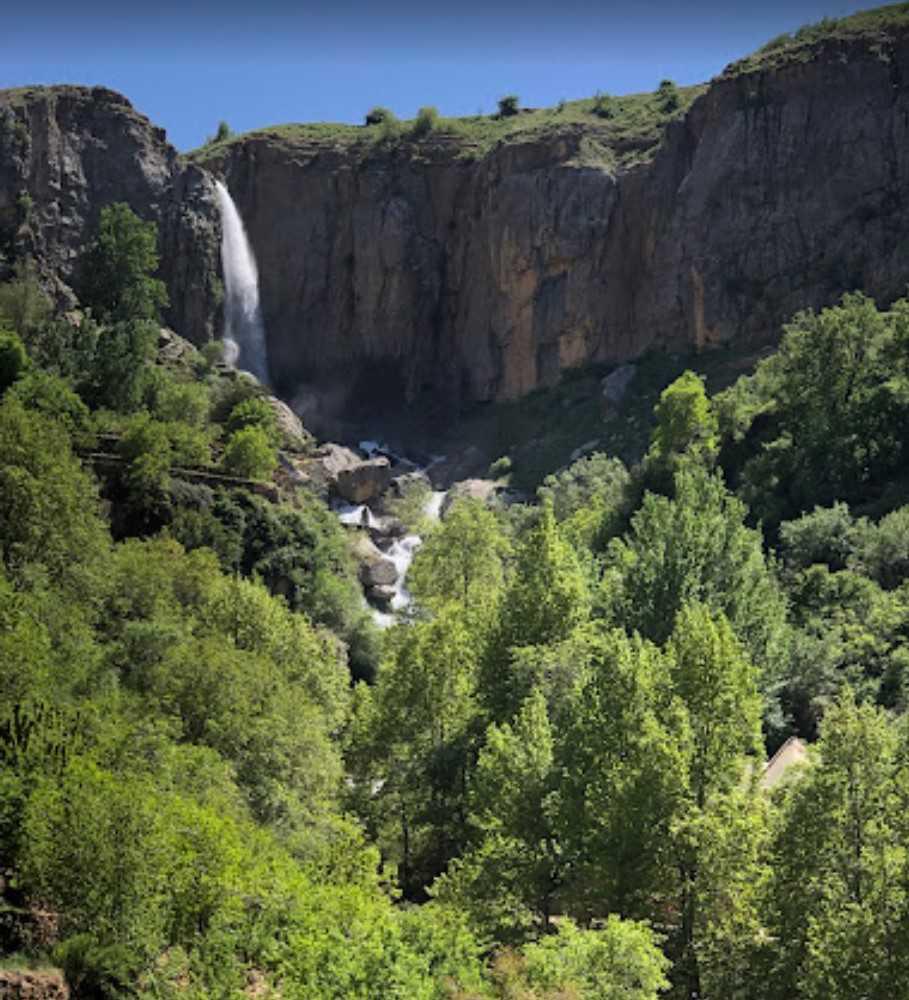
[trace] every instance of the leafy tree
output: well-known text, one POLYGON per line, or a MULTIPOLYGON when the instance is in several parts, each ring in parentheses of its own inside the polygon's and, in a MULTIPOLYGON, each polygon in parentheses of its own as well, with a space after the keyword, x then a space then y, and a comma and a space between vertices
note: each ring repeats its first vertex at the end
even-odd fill
POLYGON ((96 237, 85 257, 81 296, 84 302, 103 323, 127 323, 139 321, 157 321, 161 310, 168 304, 164 283, 152 276, 158 268, 157 229, 155 223, 140 220, 125 203, 115 203, 102 208, 96 237))
POLYGON ((386 122, 395 121, 395 115, 390 109, 380 106, 375 106, 366 113, 365 122, 366 126, 380 125, 386 122))
POLYGON ((269 477, 277 465, 277 453, 266 432, 258 426, 249 426, 236 431, 228 440, 224 450, 223 463, 225 470, 232 474, 251 479, 264 479, 269 477))
POLYGON ((34 262, 29 257, 17 262, 14 271, 15 276, 13 280, 0 285, 0 328, 8 325, 14 331, 30 346, 34 333, 42 328, 48 322, 52 308, 50 300, 44 291, 38 279, 34 262))
POLYGON ((142 406, 150 377, 150 366, 157 339, 156 324, 143 320, 127 320, 103 327, 99 331, 88 370, 77 384, 80 394, 92 408, 106 407, 122 413, 132 413, 142 406))
POLYGON ((26 411, 18 400, 6 399, 0 406, 0 549, 5 567, 14 579, 23 580, 31 567, 41 566, 62 585, 87 586, 106 550, 107 533, 98 513, 97 489, 72 454, 68 438, 60 425, 42 414, 26 411))
POLYGON ((89 410, 81 399, 63 379, 35 368, 19 379, 9 391, 9 396, 19 401, 26 409, 40 413, 59 422, 65 429, 75 446, 83 446, 91 442, 93 437, 89 410))
POLYGON ((889 513, 875 525, 858 524, 853 555, 849 565, 873 579, 885 589, 891 590, 903 584, 909 577, 909 507, 902 507, 889 513))
POLYGON ((660 106, 663 111, 669 113, 674 111, 680 106, 681 98, 676 84, 671 79, 664 79, 660 83, 657 89, 657 95, 660 106))
POLYGON ((20 377, 26 367, 28 358, 23 343, 16 334, 8 331, 0 330, 0 396, 20 377))
POLYGON ((562 865, 555 824, 558 807, 557 781, 554 766, 554 743, 544 698, 537 690, 528 697, 512 724, 490 725, 473 778, 471 798, 471 821, 479 833, 479 845, 453 864, 433 888, 433 895, 468 907, 478 925, 501 942, 535 929, 547 932, 562 874, 562 865))
POLYGON ((479 691, 492 720, 506 721, 515 712, 528 692, 525 678, 517 675, 510 665, 511 651, 516 647, 548 644, 566 638, 589 614, 590 600, 586 581, 575 553, 560 535, 550 503, 545 502, 537 522, 526 533, 518 545, 513 573, 504 593, 500 611, 483 658, 479 691))
POLYGON ((433 106, 420 107, 412 127, 412 135, 417 138, 425 137, 438 128, 440 120, 438 110, 433 106))
POLYGON ((576 996, 581 1000, 600 998, 607 1000, 655 1000, 669 985, 665 977, 669 963, 658 947, 658 940, 648 925, 619 919, 611 914, 600 930, 580 930, 569 921, 560 922, 557 933, 524 948, 524 975, 534 989, 546 990, 546 996, 576 996))
POLYGON ((652 449, 657 458, 667 459, 671 456, 681 454, 694 447, 706 453, 714 452, 716 445, 717 421, 706 393, 703 378, 687 370, 664 390, 655 409, 656 427, 653 434, 652 449))
POLYGON ((685 781, 685 717, 671 701, 670 660, 652 644, 616 629, 590 633, 574 656, 584 664, 564 716, 559 752, 562 810, 559 825, 565 861, 569 871, 564 898, 572 914, 586 921, 607 911, 638 918, 654 916, 654 900, 665 900, 668 889, 675 883, 671 837, 674 819, 679 812, 685 781))
POLYGON ((429 619, 392 631, 371 697, 361 686, 355 733, 347 756, 356 784, 352 795, 356 808, 398 869, 403 891, 411 898, 419 898, 430 881, 465 847, 468 839, 466 789, 479 735, 478 710, 475 693, 478 652, 475 640, 456 604, 447 604, 429 619))
POLYGON ((147 499, 149 494, 156 497, 164 493, 170 483, 170 468, 173 458, 171 443, 165 425, 152 419, 147 413, 139 413, 129 422, 122 438, 120 448, 121 453, 130 463, 128 476, 131 488, 139 500, 147 499))
POLYGON ((835 503, 829 508, 815 507, 813 512, 802 516, 796 520, 785 522, 780 526, 780 547, 786 567, 791 570, 805 569, 816 563, 826 564, 832 571, 845 569, 855 549, 859 533, 847 505, 843 503, 835 503))
POLYGON ((578 460, 560 472, 547 476, 537 492, 540 499, 552 501, 554 514, 566 536, 579 544, 598 549, 604 547, 607 540, 621 528, 629 505, 630 478, 627 470, 621 461, 601 453, 595 453, 578 460))
POLYGON ((225 430, 228 435, 234 435, 237 431, 252 427, 256 427, 263 431, 271 444, 277 446, 280 441, 280 434, 278 429, 274 410, 265 398, 261 396, 253 396, 236 403, 226 421, 225 430))
MULTIPOLYGON (((703 953, 700 939, 705 922, 709 928, 720 915, 705 911, 705 856, 724 842, 732 810, 723 808, 724 800, 739 790, 750 767, 753 776, 761 748, 760 733, 761 704, 757 692, 755 675, 724 616, 715 616, 703 605, 688 605, 680 611, 667 649, 673 661, 672 680, 673 691, 685 707, 687 719, 685 802, 673 830, 678 867, 680 924, 675 945, 677 978, 685 984, 686 996, 700 996, 703 953)), ((750 844, 747 835, 739 842, 725 845, 713 860, 722 864, 724 877, 742 885, 742 871, 755 856, 737 853, 750 844)), ((735 896, 719 881, 708 895, 714 902, 720 893, 728 900, 735 896)), ((745 816, 751 811, 746 797, 735 806, 745 816)))
POLYGON ((696 600, 725 615, 760 671, 762 691, 771 693, 783 673, 785 600, 766 562, 759 534, 745 526, 745 506, 725 489, 720 475, 692 465, 676 472, 674 499, 648 494, 632 518, 630 530, 623 539, 613 539, 607 550, 607 567, 602 590, 609 618, 660 643, 667 639, 682 605, 696 600))
POLYGON ((519 110, 519 96, 511 94, 503 97, 498 100, 498 116, 501 118, 510 117, 518 114, 519 110))
POLYGON ((407 583, 418 602, 434 607, 451 600, 459 601, 461 613, 468 618, 480 616, 494 608, 504 577, 504 560, 509 547, 495 516, 481 501, 462 498, 456 500, 416 554, 407 583))
POLYGON ((863 294, 849 294, 838 306, 815 313, 799 313, 785 328, 779 351, 759 365, 754 381, 754 393, 762 404, 751 408, 751 427, 742 434, 745 446, 739 457, 741 492, 757 514, 772 525, 815 504, 828 505, 837 500, 853 500, 900 468, 903 456, 903 433, 909 405, 906 341, 909 313, 905 302, 896 302, 889 313, 880 312, 863 294))
POLYGON ((904 943, 907 924, 905 803, 907 790, 905 746, 880 710, 856 705, 848 690, 827 713, 814 762, 786 788, 772 844, 772 872, 768 913, 775 943, 767 995, 772 998, 790 996, 796 983, 799 996, 809 1000, 863 996, 881 998, 899 995, 909 987, 909 956, 904 943))

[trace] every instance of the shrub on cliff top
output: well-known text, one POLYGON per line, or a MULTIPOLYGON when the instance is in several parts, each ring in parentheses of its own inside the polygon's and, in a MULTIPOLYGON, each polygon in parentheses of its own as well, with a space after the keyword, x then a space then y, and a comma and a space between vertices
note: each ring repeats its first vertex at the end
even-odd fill
POLYGON ((519 96, 512 94, 500 98, 498 102, 498 113, 499 117, 509 117, 518 114, 519 108, 519 96))
POLYGON ((440 119, 438 111, 434 106, 426 106, 420 108, 412 128, 412 134, 416 137, 423 137, 438 128, 440 119))
POLYGON ((681 100, 677 85, 671 79, 665 79, 660 82, 657 93, 661 109, 666 112, 671 112, 676 110, 680 106, 681 100))
POLYGON ((398 120, 395 115, 390 109, 380 106, 375 106, 368 111, 365 117, 365 126, 371 126, 380 125, 386 122, 394 122, 398 120))

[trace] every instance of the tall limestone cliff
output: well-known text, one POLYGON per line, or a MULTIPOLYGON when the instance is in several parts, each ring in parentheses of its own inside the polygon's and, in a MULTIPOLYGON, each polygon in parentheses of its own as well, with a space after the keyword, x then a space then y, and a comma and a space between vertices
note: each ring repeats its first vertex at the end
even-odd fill
POLYGON ((909 26, 901 21, 870 31, 822 34, 734 64, 708 86, 684 95, 680 108, 653 116, 657 97, 636 99, 609 118, 586 112, 530 116, 503 127, 489 123, 381 140, 376 128, 289 127, 256 132, 208 147, 189 161, 179 159, 158 131, 110 91, 62 88, 0 93, 0 237, 13 252, 31 251, 68 281, 77 269, 79 247, 106 201, 127 200, 141 216, 158 219, 174 327, 197 341, 218 331, 218 221, 209 178, 224 177, 246 223, 258 261, 272 377, 288 396, 303 387, 338 409, 407 401, 444 412, 464 403, 513 398, 556 379, 563 369, 590 361, 619 362, 654 349, 768 340, 795 310, 828 304, 857 287, 885 302, 905 293, 909 278, 909 26))

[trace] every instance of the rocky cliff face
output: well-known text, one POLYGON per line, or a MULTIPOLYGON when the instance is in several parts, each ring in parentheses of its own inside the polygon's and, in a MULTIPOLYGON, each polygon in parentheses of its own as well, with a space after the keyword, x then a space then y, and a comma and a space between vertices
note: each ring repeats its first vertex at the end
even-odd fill
POLYGON ((218 297, 218 243, 220 227, 210 176, 196 166, 182 163, 162 131, 133 109, 125 98, 104 88, 37 87, 0 92, 0 251, 8 263, 30 254, 64 300, 70 286, 78 286, 81 251, 93 236, 102 206, 117 201, 126 202, 141 218, 158 222, 162 255, 162 273, 171 294, 170 323, 196 341, 208 340, 215 328, 218 297))
POLYGON ((885 301, 904 293, 909 277, 909 36, 897 33, 879 39, 831 40, 782 65, 725 73, 681 118, 669 124, 657 149, 635 165, 588 155, 585 129, 577 126, 498 146, 475 159, 464 156, 456 138, 363 153, 356 149, 255 134, 229 146, 210 163, 227 178, 258 257, 273 374, 286 391, 303 382, 325 388, 340 383, 352 389, 352 402, 390 395, 450 403, 512 398, 556 379, 561 370, 587 361, 624 361, 650 348, 772 338, 794 310, 831 303, 846 290, 860 288, 885 301))
POLYGON ((0 94, 0 232, 15 251, 30 250, 67 280, 76 272, 79 251, 103 203, 121 199, 160 224, 164 271, 171 293, 173 326, 196 342, 217 331, 218 222, 209 177, 223 175, 246 223, 258 262, 273 379, 288 396, 303 387, 327 409, 373 411, 405 401, 443 414, 464 403, 516 398, 582 362, 621 362, 652 348, 770 339, 794 310, 828 304, 855 287, 886 301, 905 293, 909 273, 909 31, 898 27, 871 37, 822 39, 788 57, 731 68, 641 148, 625 146, 594 116, 523 133, 481 150, 462 137, 440 134, 388 143, 308 132, 259 132, 213 148, 186 166, 151 125, 111 91, 69 88, 0 94))

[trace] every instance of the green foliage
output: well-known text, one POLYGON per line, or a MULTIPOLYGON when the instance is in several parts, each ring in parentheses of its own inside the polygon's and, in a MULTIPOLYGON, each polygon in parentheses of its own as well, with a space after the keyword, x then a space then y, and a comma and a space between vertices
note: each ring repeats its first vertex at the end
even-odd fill
POLYGON ((857 293, 844 296, 841 305, 814 313, 800 313, 787 326, 778 352, 760 364, 755 376, 755 394, 766 402, 766 415, 760 423, 756 414, 744 436, 746 444, 730 471, 741 484, 741 493, 757 514, 774 525, 816 504, 827 506, 838 500, 851 502, 895 474, 903 462, 902 430, 909 408, 909 306, 903 301, 895 303, 890 312, 879 312, 871 300, 857 293))
POLYGON ((117 203, 104 207, 101 211, 97 237, 87 251, 84 265, 81 295, 82 300, 102 322, 116 323, 145 320, 157 321, 160 311, 168 304, 164 283, 152 276, 158 268, 157 228, 154 222, 145 223, 137 217, 125 203, 117 203))
POLYGON ((0 549, 5 567, 15 578, 22 579, 35 568, 41 567, 61 584, 86 585, 106 550, 106 531, 99 517, 96 488, 72 454, 67 434, 57 422, 39 413, 27 411, 18 400, 11 398, 0 403, 0 549))
POLYGON ((100 328, 98 332, 89 365, 78 385, 80 394, 92 408, 105 407, 123 413, 130 413, 141 407, 150 379, 150 365, 157 340, 157 328, 154 323, 143 320, 128 320, 100 328))
POLYGON ((519 97, 513 94, 509 94, 500 98, 497 103, 498 113, 499 117, 505 118, 519 114, 519 97))
POLYGON ((601 549, 609 538, 619 530, 625 520, 630 497, 630 478, 627 470, 621 461, 601 453, 595 453, 578 460, 558 473, 547 477, 537 492, 540 500, 551 502, 556 519, 561 523, 563 532, 576 543, 582 544, 594 549, 601 549))
POLYGON ((222 120, 219 123, 215 134, 206 139, 206 144, 209 145, 224 142, 232 138, 234 134, 227 122, 222 120))
POLYGON ((586 580, 576 553, 560 535, 551 504, 544 501, 539 518, 521 540, 516 551, 514 572, 503 594, 499 614, 483 659, 482 672, 483 695, 491 721, 507 721, 528 694, 526 680, 510 663, 513 650, 518 647, 549 644, 566 638, 589 615, 590 599, 586 580))
POLYGON ((648 494, 631 520, 630 531, 621 539, 614 539, 607 548, 607 571, 603 579, 602 596, 609 618, 660 643, 667 639, 682 605, 697 600, 726 615, 762 675, 761 688, 770 693, 782 672, 785 600, 763 554, 760 535, 745 525, 746 507, 727 491, 719 474, 709 472, 698 466, 683 466, 675 476, 675 499, 648 494))
POLYGON ((412 126, 411 133, 415 138, 423 138, 438 129, 440 121, 438 110, 432 106, 426 106, 419 109, 412 126))
POLYGON ((55 420, 63 426, 75 446, 84 446, 92 442, 91 417, 87 406, 62 378, 35 368, 19 379, 8 391, 9 397, 17 400, 28 410, 35 411, 55 420))
POLYGON ((665 79, 660 82, 656 92, 661 109, 667 113, 671 113, 677 110, 681 104, 681 100, 677 85, 671 80, 665 79))
POLYGON ((905 726, 900 734, 879 710, 857 706, 847 692, 827 714, 814 763, 786 790, 774 832, 769 907, 770 931, 778 945, 772 962, 768 996, 775 999, 791 993, 791 983, 798 983, 801 995, 812 1000, 862 995, 880 997, 899 995, 909 986, 909 973, 904 936, 909 916, 906 893, 907 835, 904 813, 907 789, 905 726))
POLYGON ((489 467, 489 476, 493 479, 498 479, 506 476, 510 473, 512 466, 511 459, 506 455, 495 460, 489 467))
POLYGON ((844 570, 852 558, 856 545, 856 527, 847 505, 842 503, 835 503, 829 508, 815 507, 812 513, 803 515, 796 520, 785 522, 780 527, 780 547, 784 563, 789 570, 806 569, 814 564, 825 564, 832 570, 844 570))
POLYGON ((416 554, 408 580, 410 589, 419 602, 430 607, 436 607, 454 599, 459 602, 461 613, 468 617, 480 615, 494 607, 503 582, 504 558, 510 549, 495 516, 480 500, 462 498, 456 500, 416 554))
POLYGON ((16 264, 13 280, 0 285, 0 327, 9 326, 29 345, 35 331, 39 330, 50 320, 51 304, 38 279, 34 263, 29 257, 16 264))
POLYGON ((26 350, 20 338, 14 333, 0 329, 0 395, 8 389, 20 376, 26 368, 28 359, 26 350))
POLYGON ((656 422, 648 458, 652 473, 670 475, 677 469, 682 459, 711 462, 716 450, 717 420, 706 393, 703 378, 687 370, 661 393, 659 402, 654 411, 656 422))
POLYGON ((598 92, 595 96, 591 109, 591 113, 602 119, 611 119, 616 115, 617 111, 616 105, 614 100, 609 94, 605 94, 598 92))
POLYGON ((266 431, 258 426, 247 426, 233 433, 226 443, 222 462, 224 468, 228 473, 250 479, 267 479, 277 466, 277 452, 266 431))
POLYGON ((560 922, 557 933, 525 948, 525 974, 528 982, 534 989, 546 991, 543 996, 576 996, 583 999, 622 1000, 655 1000, 669 985, 666 976, 669 963, 658 947, 658 940, 651 929, 644 924, 620 920, 616 915, 611 915, 600 930, 580 930, 570 921, 560 922))
POLYGON ((390 109, 380 106, 375 106, 367 112, 364 123, 368 126, 382 125, 389 122, 393 123, 396 121, 396 117, 390 109))
POLYGON ((280 436, 277 426, 275 412, 266 399, 260 396, 253 396, 237 403, 231 410, 225 425, 225 432, 230 436, 241 430, 252 427, 259 428, 266 436, 270 444, 277 446, 280 440, 280 436))

